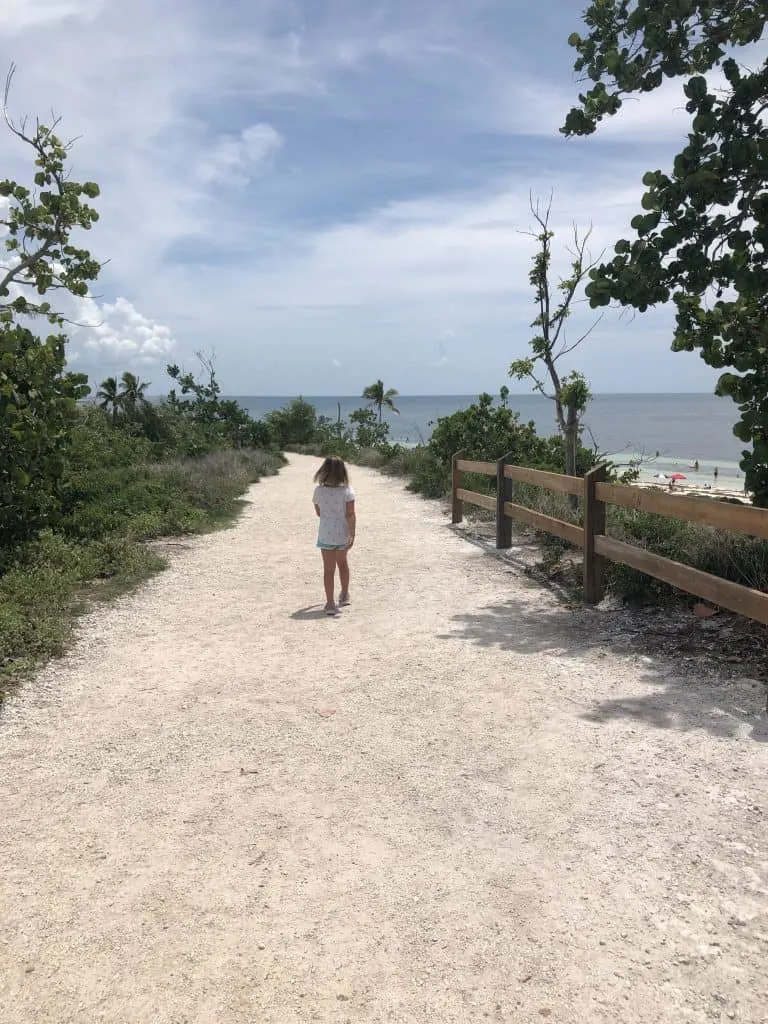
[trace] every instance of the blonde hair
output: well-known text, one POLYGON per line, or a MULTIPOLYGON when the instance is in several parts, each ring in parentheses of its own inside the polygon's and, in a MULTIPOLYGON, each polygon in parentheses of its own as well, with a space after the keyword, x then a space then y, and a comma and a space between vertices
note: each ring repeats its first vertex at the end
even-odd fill
POLYGON ((346 487, 349 483, 348 472, 345 463, 340 457, 335 456, 326 458, 314 477, 314 482, 321 486, 336 487, 346 487))

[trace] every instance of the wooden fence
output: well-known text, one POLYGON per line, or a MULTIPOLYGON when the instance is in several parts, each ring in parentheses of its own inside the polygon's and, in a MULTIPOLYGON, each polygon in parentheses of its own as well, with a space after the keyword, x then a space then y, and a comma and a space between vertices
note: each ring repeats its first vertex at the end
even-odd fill
POLYGON ((768 540, 768 510, 691 496, 679 496, 606 482, 606 466, 598 466, 582 478, 535 470, 514 465, 507 456, 496 463, 467 460, 458 452, 453 459, 452 490, 452 522, 462 522, 464 502, 492 511, 496 519, 496 546, 501 549, 510 548, 512 541, 512 523, 516 521, 557 536, 584 550, 584 601, 590 604, 598 603, 604 595, 603 573, 606 560, 622 563, 665 582, 673 587, 768 625, 768 594, 723 579, 610 537, 606 533, 606 505, 613 504, 768 540), (566 522, 543 514, 514 502, 514 482, 536 486, 550 491, 582 497, 582 525, 566 522), (464 473, 496 477, 496 495, 486 495, 462 487, 464 473))

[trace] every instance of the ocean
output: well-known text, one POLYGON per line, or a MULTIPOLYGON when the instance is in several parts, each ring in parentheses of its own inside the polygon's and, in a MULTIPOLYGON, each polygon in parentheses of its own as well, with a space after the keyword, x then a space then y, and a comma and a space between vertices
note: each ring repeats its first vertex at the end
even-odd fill
MULTIPOLYGON (((623 462, 636 455, 653 457, 643 465, 643 476, 650 477, 655 473, 681 471, 689 476, 695 471, 690 467, 698 460, 697 483, 711 481, 716 466, 719 485, 739 487, 744 483, 738 465, 744 445, 733 436, 732 428, 738 417, 738 409, 730 399, 705 394, 595 395, 584 418, 585 427, 589 429, 601 451, 623 462)), ((428 439, 436 419, 467 407, 477 396, 399 396, 396 403, 401 415, 387 414, 391 440, 413 445, 428 439)), ((541 435, 556 433, 553 404, 539 395, 513 394, 509 396, 509 406, 518 411, 522 422, 533 421, 541 435)), ((343 417, 366 403, 359 397, 304 397, 316 407, 318 414, 336 419, 339 402, 343 417)), ((232 396, 257 419, 289 402, 292 397, 232 396)), ((591 444, 589 432, 585 430, 585 443, 591 444)))

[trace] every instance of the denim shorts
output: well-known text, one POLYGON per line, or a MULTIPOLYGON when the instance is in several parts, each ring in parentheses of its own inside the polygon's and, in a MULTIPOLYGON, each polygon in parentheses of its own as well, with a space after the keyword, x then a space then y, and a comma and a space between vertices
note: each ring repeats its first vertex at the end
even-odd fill
POLYGON ((332 544, 322 543, 318 541, 316 546, 322 550, 345 550, 349 547, 349 543, 341 544, 332 544))

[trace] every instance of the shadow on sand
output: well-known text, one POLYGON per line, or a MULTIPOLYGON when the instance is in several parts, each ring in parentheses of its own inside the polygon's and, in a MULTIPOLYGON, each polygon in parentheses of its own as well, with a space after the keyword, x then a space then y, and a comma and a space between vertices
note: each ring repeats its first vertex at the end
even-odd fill
POLYGON ((325 607, 323 604, 315 604, 298 610, 290 615, 291 620, 307 621, 326 618, 325 607))
MULTIPOLYGON (((768 742, 768 714, 765 710, 766 694, 764 683, 750 677, 747 670, 715 664, 707 651, 701 623, 682 612, 678 617, 662 609, 601 611, 587 608, 569 609, 557 603, 550 589, 549 599, 529 603, 525 597, 508 599, 472 613, 463 613, 450 619, 450 630, 439 637, 446 641, 465 641, 519 654, 543 654, 570 659, 591 655, 590 662, 609 654, 637 662, 644 680, 654 686, 653 692, 642 696, 629 695, 595 702, 581 713, 586 720, 599 723, 620 719, 642 721, 661 729, 704 730, 719 738, 749 738, 757 742, 768 742)), ((522 577, 521 582, 535 587, 531 580, 522 577)), ((488 550, 481 540, 477 545, 488 550)), ((495 550, 488 553, 499 559, 495 550)))

